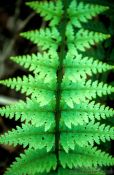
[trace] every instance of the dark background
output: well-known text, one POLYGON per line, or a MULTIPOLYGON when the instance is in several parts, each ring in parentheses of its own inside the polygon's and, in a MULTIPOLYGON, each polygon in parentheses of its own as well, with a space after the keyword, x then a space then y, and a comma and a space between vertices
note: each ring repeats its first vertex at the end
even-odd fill
MULTIPOLYGON (((18 65, 13 63, 8 58, 13 55, 19 55, 30 53, 38 51, 37 50, 36 46, 25 40, 20 37, 19 33, 23 31, 32 30, 47 25, 39 16, 35 14, 32 10, 25 6, 25 0, 4 0, 0 2, 0 79, 5 79, 9 77, 15 77, 29 74, 28 72, 18 65)), ((114 64, 114 0, 92 0, 92 3, 94 3, 111 6, 109 11, 92 19, 92 23, 84 24, 83 26, 88 29, 98 31, 104 33, 110 33, 112 37, 108 40, 100 44, 95 46, 91 49, 87 50, 87 51, 84 55, 92 56, 97 59, 101 60, 110 64, 114 64)), ((18 146, 16 148, 4 145, 0 145, 0 175, 2 175, 5 170, 11 163, 19 153, 23 151, 22 147, 18 146)), ((0 106, 5 106, 3 105, 9 104, 16 101, 21 98, 24 99, 24 95, 23 95, 3 86, 0 86, 0 106)), ((6 132, 12 128, 15 128, 16 124, 20 125, 20 121, 15 122, 14 120, 4 119, 6 118, 0 118, 0 133, 6 132)), ((106 82, 113 85, 114 75, 114 71, 107 72, 102 75, 97 75, 97 78, 101 81, 106 82)), ((113 108, 114 100, 114 95, 112 94, 111 96, 105 97, 98 99, 102 104, 106 104, 113 108)), ((111 143, 101 144, 101 148, 106 151, 110 152, 114 157, 113 145, 114 146, 113 140, 111 143)), ((114 119, 109 120, 104 122, 108 124, 114 125, 114 119)), ((113 167, 110 167, 107 174, 113 174, 113 167)), ((82 0, 85 2, 91 2, 91 0, 82 0)), ((93 79, 96 79, 96 77, 93 76, 93 79)))

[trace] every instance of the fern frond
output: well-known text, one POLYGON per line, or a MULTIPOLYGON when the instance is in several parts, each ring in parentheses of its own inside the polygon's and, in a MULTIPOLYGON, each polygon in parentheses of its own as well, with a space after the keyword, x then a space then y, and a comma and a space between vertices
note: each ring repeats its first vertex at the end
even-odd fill
POLYGON ((61 116, 61 124, 63 123, 69 128, 71 128, 73 124, 75 126, 79 125, 83 125, 84 123, 88 123, 91 121, 89 120, 94 121, 95 121, 95 119, 99 120, 108 118, 113 117, 114 113, 114 110, 113 109, 108 107, 107 105, 107 107, 104 105, 99 104, 101 103, 96 103, 96 105, 94 101, 90 102, 88 101, 78 104, 74 105, 73 109, 72 109, 63 103, 61 103, 61 111, 62 109, 61 116))
POLYGON ((63 8, 62 2, 59 0, 56 2, 50 2, 52 1, 48 2, 27 2, 26 4, 33 9, 36 13, 40 13, 41 16, 44 17, 45 20, 48 21, 50 20, 50 26, 54 26, 58 24, 60 22, 63 12, 62 8, 63 8))
POLYGON ((109 7, 98 5, 91 4, 80 2, 78 4, 77 0, 73 0, 70 5, 68 9, 68 13, 70 20, 70 22, 76 27, 80 27, 78 28, 82 27, 82 23, 86 23, 87 22, 95 16, 109 9, 109 7))
MULTIPOLYGON (((93 45, 98 44, 103 41, 109 38, 110 38, 110 34, 105 34, 97 32, 91 31, 83 28, 79 29, 76 33, 75 31, 71 24, 68 24, 66 28, 66 32, 65 32, 67 39, 68 45, 68 49, 71 50, 72 50, 72 47, 73 49, 75 44, 75 48, 74 50, 76 49, 83 52, 92 47, 93 45)), ((74 52, 75 54, 75 51, 74 52)))
POLYGON ((75 149, 75 151, 70 151, 69 154, 64 152, 65 151, 60 151, 60 161, 63 167, 66 168, 66 167, 71 168, 69 169, 76 167, 74 168, 83 167, 91 167, 106 166, 110 166, 114 164, 114 158, 111 157, 108 153, 102 152, 95 147, 93 149, 91 146, 87 146, 83 147, 76 146, 75 149))
POLYGON ((61 37, 58 31, 55 27, 52 27, 50 30, 49 28, 32 31, 28 31, 28 32, 21 33, 21 36, 25 38, 26 39, 30 40, 32 43, 37 45, 38 46, 42 47, 43 50, 49 49, 51 47, 53 49, 57 49, 59 44, 61 40, 61 37))
POLYGON ((82 51, 86 51, 88 49, 92 47, 90 46, 92 46, 99 43, 100 42, 101 42, 111 37, 110 36, 109 34, 105 34, 96 32, 83 29, 80 29, 76 34, 74 41, 75 46, 78 50, 82 51))
POLYGON ((22 175, 22 174, 24 175, 29 174, 34 175, 35 173, 39 173, 48 172, 52 169, 55 169, 56 167, 56 158, 54 154, 50 153, 46 153, 46 151, 37 149, 37 150, 30 149, 26 151, 25 152, 25 153, 20 155, 20 158, 16 158, 16 160, 6 172, 5 175, 14 175, 12 174, 18 175, 22 175))
POLYGON ((10 59, 24 67, 25 68, 30 70, 28 71, 32 71, 36 74, 37 72, 39 75, 39 72, 41 77, 42 71, 44 69, 46 75, 50 73, 51 73, 51 78, 54 70, 56 72, 58 65, 59 64, 58 61, 59 60, 57 52, 53 49, 51 49, 47 52, 45 52, 42 54, 40 53, 29 55, 20 56, 12 57, 10 59), (46 69, 47 67, 47 71, 46 69))
POLYGON ((3 144, 8 144, 13 145, 15 146, 19 144, 19 145, 23 145, 23 147, 27 147, 29 144, 29 148, 40 149, 46 148, 48 152, 51 150, 54 145, 54 133, 53 135, 52 131, 48 132, 45 132, 43 127, 41 128, 40 126, 40 128, 32 126, 29 124, 24 125, 26 124, 22 125, 22 127, 17 127, 17 128, 12 130, 7 133, 6 133, 0 137, 0 143, 3 144))
POLYGON ((111 141, 109 140, 114 139, 114 127, 110 127, 109 125, 101 124, 101 126, 99 122, 93 123, 95 122, 90 122, 86 125, 87 124, 81 125, 79 125, 70 129, 65 128, 61 128, 62 133, 61 134, 61 144, 64 150, 68 153, 69 149, 70 149, 74 150, 76 145, 83 146, 83 147, 89 145, 89 144, 93 146, 94 146, 94 143, 100 144, 101 140, 102 142, 111 141))
POLYGON ((39 76, 35 75, 37 76, 27 75, 29 76, 23 76, 22 78, 20 77, 14 78, 10 78, 6 80, 0 80, 0 84, 4 85, 11 88, 12 89, 16 89, 14 90, 19 91, 21 90, 22 94, 23 93, 27 92, 25 93, 28 95, 32 94, 33 90, 32 92, 32 89, 36 90, 34 92, 39 90, 42 89, 52 91, 54 91, 54 89, 56 86, 56 75, 54 70, 50 70, 48 69, 46 73, 46 69, 42 69, 41 72, 39 70, 39 76))
POLYGON ((74 83, 69 81, 69 84, 67 80, 65 80, 62 84, 63 93, 62 94, 62 99, 68 106, 72 108, 74 107, 74 103, 80 103, 81 101, 90 100, 97 97, 97 96, 102 97, 103 95, 112 94, 110 93, 114 92, 114 88, 111 86, 107 84, 103 84, 103 82, 98 83, 98 81, 91 82, 93 81, 89 80, 86 83, 85 80, 82 80, 82 82, 78 81, 80 82, 74 83))
POLYGON ((94 58, 83 57, 82 54, 79 54, 76 49, 74 45, 74 48, 69 50, 67 54, 65 59, 64 60, 65 75, 65 79, 68 79, 74 82, 75 82, 81 79, 82 78, 87 78, 87 75, 92 76, 94 74, 101 73, 109 70, 114 69, 114 66, 106 64, 107 63, 102 63, 101 61, 95 60, 94 59, 94 58))
POLYGON ((71 170, 79 174, 87 174, 101 175, 105 173, 96 168, 104 166, 114 166, 114 159, 108 154, 97 149, 94 145, 114 139, 114 128, 103 123, 102 119, 108 118, 114 116, 114 110, 95 102, 96 98, 113 93, 114 91, 114 87, 107 84, 90 79, 90 76, 110 70, 114 68, 114 66, 103 63, 92 58, 81 55, 80 52, 84 52, 93 46, 109 38, 111 36, 106 32, 102 33, 95 32, 96 30, 88 28, 86 30, 86 23, 95 16, 108 9, 108 7, 80 2, 77 0, 57 0, 59 1, 29 2, 26 4, 42 16, 46 21, 50 21, 49 26, 42 28, 39 30, 25 32, 20 35, 37 46, 41 52, 36 54, 13 57, 10 59, 32 72, 32 75, 8 79, 9 80, 1 80, 0 84, 11 88, 26 94, 26 102, 20 101, 15 104, 0 108, 0 115, 10 119, 15 118, 15 121, 19 119, 23 122, 22 126, 6 133, 0 137, 0 144, 21 145, 27 150, 22 154, 16 160, 6 172, 5 175, 71 175, 71 170), (93 171, 88 173, 88 169, 93 171), (85 29, 84 27, 83 23, 85 23, 85 29), (83 173, 83 168, 85 172, 83 173))
MULTIPOLYGON (((5 80, 1 80, 0 83, 1 84, 5 85, 6 86, 12 88, 10 89, 15 89, 17 91, 21 91, 22 93, 26 93, 27 97, 29 95, 31 95, 32 98, 37 98, 37 102, 41 105, 39 106, 44 106, 51 102, 55 97, 55 95, 53 94, 55 94, 54 90, 49 87, 50 86, 49 82, 53 80, 49 80, 51 79, 54 79, 54 82, 57 79, 53 77, 56 77, 56 75, 54 75, 54 73, 53 72, 52 77, 47 75, 46 80, 44 78, 44 81, 49 81, 48 82, 48 84, 46 84, 44 83, 42 79, 37 78, 37 75, 36 78, 30 75, 28 77, 24 76, 22 77, 24 78, 17 77, 19 78, 14 78, 5 80)), ((54 87, 53 83, 50 84, 54 87)))
POLYGON ((53 109, 54 111, 55 105, 53 101, 52 102, 51 104, 44 107, 39 106, 37 100, 33 99, 34 100, 29 100, 28 98, 27 102, 20 101, 14 105, 10 105, 5 107, 0 108, 0 112, 1 116, 4 116, 11 119, 14 117, 15 117, 15 120, 21 119, 22 122, 25 121, 28 123, 31 122, 31 124, 37 127, 45 126, 45 131, 49 130, 51 127, 55 125, 54 116, 53 109))

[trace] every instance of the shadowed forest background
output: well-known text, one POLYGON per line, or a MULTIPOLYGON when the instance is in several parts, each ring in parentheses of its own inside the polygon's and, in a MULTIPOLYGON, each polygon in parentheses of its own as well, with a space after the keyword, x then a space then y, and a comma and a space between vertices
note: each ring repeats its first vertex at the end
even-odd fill
MULTIPOLYGON (((34 45, 20 37, 18 33, 25 31, 37 29, 41 27, 44 27, 49 24, 45 22, 41 18, 25 5, 25 0, 4 0, 0 2, 0 79, 5 79, 11 77, 23 76, 28 74, 27 70, 24 69, 18 65, 13 63, 9 59, 10 56, 27 54, 37 52, 38 48, 34 45)), ((93 19, 92 25, 88 24, 84 25, 85 28, 100 32, 105 33, 111 34, 112 37, 106 41, 98 45, 96 45, 91 49, 87 50, 83 55, 90 55, 109 64, 114 64, 114 0, 82 0, 85 2, 98 3, 96 4, 106 5, 110 6, 110 10, 101 15, 100 15, 93 19)), ((19 146, 15 147, 5 146, 7 145, 0 145, 0 175, 4 175, 3 174, 5 170, 11 163, 11 162, 15 160, 15 157, 19 155, 20 151, 22 152, 23 148, 19 146)), ((19 100, 25 98, 24 94, 21 94, 3 86, 0 86, 0 107, 4 106, 4 105, 13 103, 19 100)), ((0 134, 1 134, 16 127, 17 124, 20 125, 20 121, 16 121, 3 118, 0 118, 0 134)), ((104 82, 114 85, 114 71, 112 71, 102 74, 104 75, 97 75, 97 79, 104 82)), ((105 97, 98 99, 102 104, 106 104, 114 109, 114 94, 110 95, 112 96, 105 97)), ((98 146, 109 152, 114 156, 114 141, 105 143, 98 146)), ((106 121, 114 127, 114 119, 110 119, 106 121)), ((107 174, 113 174, 113 167, 111 167, 107 170, 107 174)), ((94 76, 93 79, 96 79, 94 76)))

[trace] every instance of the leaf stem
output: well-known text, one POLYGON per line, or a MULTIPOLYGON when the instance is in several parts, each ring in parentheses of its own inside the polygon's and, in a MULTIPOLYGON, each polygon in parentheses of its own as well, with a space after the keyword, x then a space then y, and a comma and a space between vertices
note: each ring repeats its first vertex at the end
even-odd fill
POLYGON ((55 119, 56 123, 55 132, 55 152, 57 160, 57 165, 56 172, 58 172, 60 161, 59 163, 59 158, 60 142, 60 127, 59 129, 60 124, 61 112, 60 113, 61 109, 60 105, 61 99, 61 85, 64 73, 62 72, 64 72, 63 65, 63 61, 65 57, 66 53, 66 37, 65 35, 67 23, 67 8, 70 2, 69 0, 63 0, 63 4, 64 8, 63 6, 64 13, 62 17, 61 21, 58 27, 58 29, 62 38, 62 39, 59 49, 59 65, 57 71, 57 85, 56 98, 56 102, 55 119))

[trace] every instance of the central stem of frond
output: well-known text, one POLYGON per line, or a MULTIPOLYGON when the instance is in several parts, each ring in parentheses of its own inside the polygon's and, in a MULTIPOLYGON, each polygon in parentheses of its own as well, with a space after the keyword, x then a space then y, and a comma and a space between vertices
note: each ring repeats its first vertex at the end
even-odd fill
POLYGON ((65 35, 67 23, 68 22, 67 19, 67 8, 70 2, 69 0, 63 0, 63 4, 64 6, 63 11, 64 9, 64 13, 63 15, 60 23, 58 29, 62 38, 61 45, 60 43, 59 50, 59 65, 57 71, 57 83, 56 100, 56 104, 55 119, 56 123, 55 132, 55 152, 57 160, 57 166, 56 170, 57 172, 60 164, 59 161, 59 157, 60 141, 60 128, 59 130, 60 125, 61 111, 61 106, 60 108, 61 102, 61 85, 63 77, 64 72, 63 65, 63 61, 65 57, 66 53, 66 37, 65 35))

